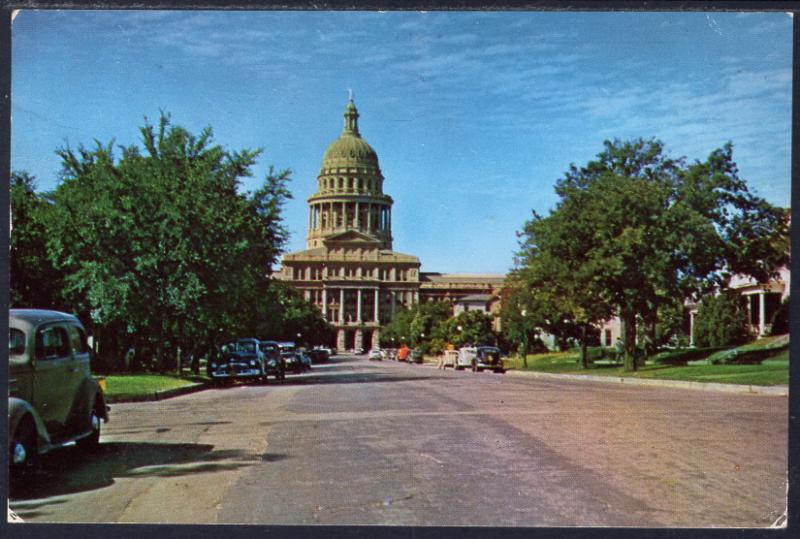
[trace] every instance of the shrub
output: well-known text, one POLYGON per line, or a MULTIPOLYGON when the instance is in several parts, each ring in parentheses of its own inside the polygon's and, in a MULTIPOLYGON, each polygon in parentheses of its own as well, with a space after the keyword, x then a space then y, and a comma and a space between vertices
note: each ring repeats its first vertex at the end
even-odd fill
POLYGON ((696 346, 701 348, 710 347, 721 347, 742 344, 748 340, 747 323, 747 315, 741 304, 741 298, 736 292, 726 291, 718 295, 704 300, 695 318, 694 334, 696 346))
POLYGON ((658 353, 653 357, 653 361, 657 364, 664 365, 685 366, 690 361, 702 359, 726 347, 706 347, 704 348, 690 348, 686 349, 670 350, 658 353))
POLYGON ((709 357, 709 362, 716 365, 723 364, 759 364, 765 359, 770 358, 781 352, 789 349, 789 343, 782 341, 755 348, 743 347, 739 349, 728 350, 716 353, 709 357))
POLYGON ((771 335, 780 335, 789 333, 789 311, 790 297, 788 297, 782 301, 779 307, 774 314, 771 323, 771 335))

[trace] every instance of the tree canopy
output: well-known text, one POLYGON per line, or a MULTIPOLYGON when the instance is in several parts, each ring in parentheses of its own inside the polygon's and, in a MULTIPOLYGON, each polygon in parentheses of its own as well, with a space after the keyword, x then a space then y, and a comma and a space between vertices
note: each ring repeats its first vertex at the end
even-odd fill
MULTIPOLYGON (((229 151, 214 143, 212 129, 206 128, 198 136, 172 124, 168 115, 162 113, 157 126, 146 122, 140 129, 142 146, 117 147, 95 141, 94 147, 62 148, 57 151, 62 160, 61 183, 47 198, 46 212, 33 212, 36 201, 30 181, 20 177, 14 196, 15 226, 12 240, 19 248, 37 243, 27 240, 32 235, 45 237, 46 257, 64 281, 60 285, 60 299, 101 335, 107 358, 118 358, 130 347, 159 364, 173 364, 165 357, 179 346, 184 350, 213 347, 223 339, 238 336, 277 337, 297 333, 320 334, 327 330, 324 321, 302 305, 303 299, 272 282, 271 273, 288 236, 280 212, 289 195, 290 171, 270 168, 259 188, 243 193, 242 180, 250 176, 260 150, 229 151)), ((14 263, 37 267, 21 255, 14 263)), ((25 287, 11 285, 15 293, 25 294, 25 287)), ((41 250, 34 257, 43 258, 41 250)))
POLYGON ((788 260, 787 213, 749 191, 734 162, 730 143, 710 154, 706 161, 690 163, 667 156, 661 141, 640 139, 628 142, 606 140, 602 153, 583 167, 572 166, 554 188, 560 200, 547 217, 536 214, 523 227, 515 272, 539 325, 552 331, 552 315, 561 313, 585 327, 616 314, 622 319, 627 368, 634 368, 636 321, 655 328, 659 310, 684 299, 698 299, 716 287, 724 286, 734 273, 747 274, 764 281, 788 260))

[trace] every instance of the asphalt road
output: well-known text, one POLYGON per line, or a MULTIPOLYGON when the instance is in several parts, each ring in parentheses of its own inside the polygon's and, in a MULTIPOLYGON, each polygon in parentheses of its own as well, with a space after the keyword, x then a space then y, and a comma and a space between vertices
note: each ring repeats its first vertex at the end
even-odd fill
POLYGON ((487 373, 440 371, 430 366, 368 361, 363 357, 337 357, 308 374, 289 377, 286 383, 213 389, 164 401, 114 405, 97 454, 88 457, 72 447, 49 455, 34 482, 12 493, 11 508, 27 522, 79 522, 536 526, 769 526, 785 509, 787 469, 787 398, 570 381, 547 381, 487 373))

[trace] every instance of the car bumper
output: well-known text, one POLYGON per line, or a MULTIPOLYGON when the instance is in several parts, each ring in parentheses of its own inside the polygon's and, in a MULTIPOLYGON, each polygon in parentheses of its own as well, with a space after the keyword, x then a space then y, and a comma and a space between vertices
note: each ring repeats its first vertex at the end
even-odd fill
POLYGON ((213 371, 209 373, 209 376, 214 379, 250 378, 258 377, 262 376, 261 370, 255 369, 244 369, 246 370, 234 371, 213 371))

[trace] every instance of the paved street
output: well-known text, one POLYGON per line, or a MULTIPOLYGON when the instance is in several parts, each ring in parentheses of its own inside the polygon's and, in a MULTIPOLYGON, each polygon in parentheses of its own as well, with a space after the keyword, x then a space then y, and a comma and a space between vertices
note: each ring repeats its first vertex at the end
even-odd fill
POLYGON ((368 361, 364 358, 336 357, 329 364, 315 366, 310 374, 287 378, 287 383, 213 389, 160 402, 115 404, 98 453, 88 460, 71 447, 47 457, 37 484, 15 493, 10 506, 27 522, 93 522, 566 526, 768 526, 783 512, 786 492, 787 448, 787 398, 569 381, 547 381, 484 373, 440 371, 428 366, 368 361))

